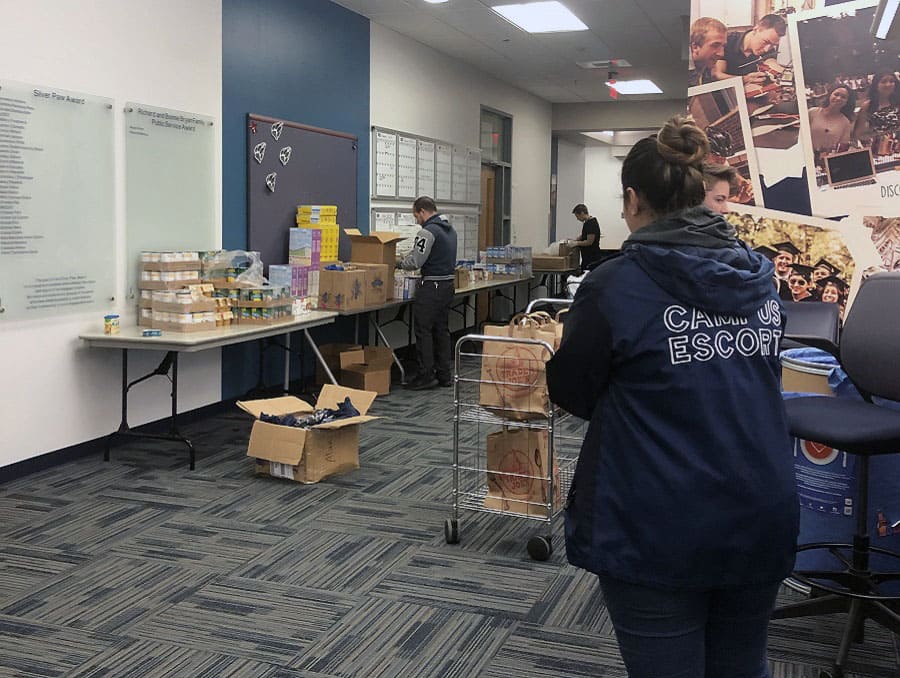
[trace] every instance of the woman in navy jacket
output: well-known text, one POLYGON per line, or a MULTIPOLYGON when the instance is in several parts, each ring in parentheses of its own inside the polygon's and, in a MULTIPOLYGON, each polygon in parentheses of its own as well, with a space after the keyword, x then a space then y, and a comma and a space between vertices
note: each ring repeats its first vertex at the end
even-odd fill
POLYGON ((778 348, 783 322, 782 307, 772 283, 773 264, 738 240, 728 222, 704 207, 702 164, 709 145, 705 135, 688 117, 676 116, 654 136, 639 141, 625 159, 621 172, 625 219, 631 233, 618 256, 601 264, 583 280, 566 320, 563 342, 547 368, 551 399, 568 411, 590 421, 566 507, 566 555, 572 564, 598 574, 625 663, 632 678, 761 678, 767 676, 766 653, 767 625, 779 584, 792 570, 799 517, 790 440, 780 392, 778 348))

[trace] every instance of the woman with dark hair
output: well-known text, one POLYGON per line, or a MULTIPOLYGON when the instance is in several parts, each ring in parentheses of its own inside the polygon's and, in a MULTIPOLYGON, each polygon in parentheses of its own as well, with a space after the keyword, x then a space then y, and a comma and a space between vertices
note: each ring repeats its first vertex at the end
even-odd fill
POLYGON ((842 310, 846 303, 846 297, 848 285, 839 277, 833 275, 825 278, 821 281, 822 288, 821 297, 821 302, 832 303, 836 303, 840 305, 842 310))
POLYGON ((812 142, 813 150, 817 152, 842 150, 841 146, 848 147, 851 139, 852 123, 854 116, 856 96, 852 89, 843 82, 830 87, 822 104, 809 110, 810 133, 812 142))
POLYGON ((750 250, 723 218, 704 207, 703 161, 709 147, 706 135, 688 117, 675 116, 656 135, 639 141, 624 160, 621 173, 625 220, 631 233, 619 255, 600 264, 581 283, 566 321, 561 347, 546 367, 551 400, 573 414, 590 421, 569 492, 565 513, 568 562, 597 574, 629 675, 633 678, 686 677, 761 678, 768 675, 766 655, 768 621, 780 583, 792 570, 799 517, 790 438, 780 391, 779 343, 783 322, 782 306, 772 283, 774 267, 766 257, 750 250))
POLYGON ((900 129, 900 83, 893 71, 884 71, 875 74, 868 89, 867 100, 861 104, 853 131, 853 138, 860 140, 879 135, 891 133, 900 129))

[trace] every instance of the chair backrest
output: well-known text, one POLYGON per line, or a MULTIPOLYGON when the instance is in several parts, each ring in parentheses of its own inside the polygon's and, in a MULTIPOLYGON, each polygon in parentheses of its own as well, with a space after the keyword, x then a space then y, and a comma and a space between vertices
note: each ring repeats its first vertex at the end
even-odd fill
POLYGON ((840 345, 840 359, 842 367, 857 387, 869 394, 892 400, 900 400, 900 360, 897 355, 900 344, 900 272, 875 274, 863 283, 844 322, 840 345))
POLYGON ((838 355, 840 324, 840 309, 838 304, 821 302, 804 302, 784 301, 784 305, 786 320, 784 338, 795 341, 800 344, 822 349, 835 356, 838 355))

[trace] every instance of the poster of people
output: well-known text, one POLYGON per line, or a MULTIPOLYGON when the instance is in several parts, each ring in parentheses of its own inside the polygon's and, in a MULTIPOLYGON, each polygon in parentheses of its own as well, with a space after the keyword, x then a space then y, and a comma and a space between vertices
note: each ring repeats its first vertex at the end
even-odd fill
POLYGON ((743 86, 748 119, 757 153, 759 170, 766 185, 770 186, 788 176, 801 177, 803 169, 803 158, 799 143, 799 113, 791 47, 786 36, 789 16, 815 8, 815 0, 692 0, 691 9, 689 87, 740 76, 743 86))
POLYGON ((797 88, 803 95, 799 100, 801 140, 804 151, 812 213, 830 218, 849 214, 859 204, 882 204, 886 212, 896 212, 900 206, 900 79, 896 76, 900 66, 900 40, 876 40, 870 32, 878 0, 856 0, 826 7, 799 15, 790 23, 789 32, 795 59, 797 88))
POLYGON ((741 81, 738 77, 692 88, 688 101, 688 111, 708 136, 710 144, 710 152, 708 159, 716 163, 731 165, 737 172, 737 179, 732 187, 729 202, 745 205, 763 205, 762 192, 759 185, 759 173, 756 162, 756 154, 746 112, 746 105, 743 95, 741 81))
POLYGON ((735 227, 739 238, 745 241, 751 248, 772 260, 775 267, 775 276, 773 281, 782 299, 797 301, 819 301, 839 304, 844 315, 865 275, 883 269, 880 257, 866 229, 855 218, 837 222, 794 214, 750 207, 742 207, 726 217, 735 227))
POLYGON ((884 271, 900 271, 900 217, 867 216, 862 218, 864 227, 869 230, 870 236, 880 257, 884 271))

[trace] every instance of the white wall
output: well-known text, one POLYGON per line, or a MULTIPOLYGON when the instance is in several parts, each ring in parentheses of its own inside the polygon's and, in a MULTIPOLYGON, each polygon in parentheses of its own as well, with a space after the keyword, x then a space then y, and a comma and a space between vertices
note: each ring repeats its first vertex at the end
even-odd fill
POLYGON ((584 203, 591 207, 585 196, 585 166, 586 148, 561 138, 558 143, 556 224, 557 240, 570 239, 579 237, 581 232, 581 223, 577 221, 572 213, 572 209, 576 204, 584 203))
POLYGON ((614 157, 611 146, 597 146, 585 148, 584 181, 585 204, 589 207, 591 214, 597 218, 602 232, 601 249, 617 249, 629 234, 626 225, 621 216, 622 207, 621 200, 621 182, 620 178, 622 159, 614 157))
POLYGON ((686 100, 654 99, 647 99, 638 101, 626 101, 570 104, 554 104, 552 125, 554 132, 571 131, 578 132, 612 130, 631 130, 658 129, 673 115, 684 112, 686 108, 686 100))
POLYGON ((477 148, 480 144, 480 111, 482 105, 510 114, 513 120, 511 217, 514 243, 543 248, 547 242, 549 215, 551 122, 552 106, 547 102, 502 82, 378 24, 371 23, 371 73, 370 96, 371 124, 477 148))
MULTIPOLYGON (((126 100, 211 115, 221 131, 221 0, 157 0, 151 2, 40 0, 0 0, 0 78, 107 96, 115 99, 116 159, 116 226, 119 255, 116 290, 124 286, 124 132, 122 108, 126 100)), ((101 329, 103 310, 38 321, 3 322, 0 326, 0 352, 4 387, 0 398, 1 466, 97 438, 116 429, 119 419, 120 351, 83 348, 77 336, 81 332, 101 329)), ((218 401, 222 395, 219 350, 182 355, 179 376, 179 410, 187 410, 218 401)), ((167 416, 169 383, 157 377, 137 387, 132 394, 129 423, 135 425, 167 416)), ((131 352, 129 363, 131 378, 149 372, 163 356, 157 353, 131 352)), ((221 233, 221 136, 218 137, 215 169, 217 233, 221 233)), ((120 299, 105 311, 133 317, 130 307, 120 299)))

